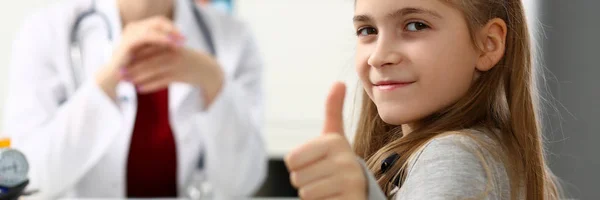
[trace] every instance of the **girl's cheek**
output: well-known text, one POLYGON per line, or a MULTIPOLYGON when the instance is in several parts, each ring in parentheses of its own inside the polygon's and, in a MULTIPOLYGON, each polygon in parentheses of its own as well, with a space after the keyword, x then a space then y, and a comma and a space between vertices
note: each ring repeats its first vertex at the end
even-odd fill
POLYGON ((364 80, 366 77, 368 80, 368 75, 369 67, 367 63, 368 57, 368 56, 357 54, 356 57, 355 69, 357 74, 361 80, 364 80))

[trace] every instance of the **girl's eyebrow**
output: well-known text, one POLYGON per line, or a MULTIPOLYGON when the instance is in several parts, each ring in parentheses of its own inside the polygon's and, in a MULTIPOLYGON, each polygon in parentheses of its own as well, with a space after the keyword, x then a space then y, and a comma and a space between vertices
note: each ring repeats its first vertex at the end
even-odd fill
POLYGON ((440 14, 432 10, 430 10, 423 8, 410 7, 406 7, 398 10, 387 15, 388 18, 395 18, 411 14, 424 14, 429 15, 435 18, 441 19, 442 17, 440 14))
MULTIPOLYGON (((395 11, 390 13, 385 16, 388 18, 395 18, 411 14, 424 14, 429 15, 435 18, 441 19, 442 17, 440 14, 432 10, 425 9, 423 8, 407 7, 395 11)), ((356 15, 352 18, 355 23, 358 22, 362 22, 366 23, 371 22, 373 21, 371 16, 367 15, 365 15, 359 14, 361 15, 356 15)))
POLYGON ((370 16, 366 15, 357 15, 353 17, 353 21, 354 23, 361 22, 367 23, 372 22, 372 18, 370 16))

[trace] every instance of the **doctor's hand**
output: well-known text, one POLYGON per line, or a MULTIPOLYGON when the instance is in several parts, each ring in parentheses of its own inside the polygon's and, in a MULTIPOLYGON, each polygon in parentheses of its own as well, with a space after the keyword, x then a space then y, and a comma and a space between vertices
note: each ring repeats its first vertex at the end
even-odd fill
POLYGON ((103 67, 96 76, 96 82, 104 91, 109 96, 114 100, 116 95, 116 87, 122 77, 120 73, 124 67, 130 64, 134 59, 134 54, 137 52, 150 47, 159 47, 169 49, 175 49, 182 44, 183 37, 171 21, 165 17, 158 16, 135 22, 133 22, 126 25, 123 30, 120 43, 114 52, 112 57, 108 64, 103 67))
POLYGON ((336 83, 332 88, 327 99, 324 129, 321 136, 299 147, 286 156, 285 161, 287 167, 290 172, 290 179, 293 186, 299 189, 299 195, 301 199, 323 199, 358 200, 366 199, 367 191, 367 182, 361 166, 357 158, 344 134, 343 128, 342 113, 346 86, 342 83, 336 83))
POLYGON ((136 85, 138 92, 143 93, 151 93, 166 88, 170 84, 174 82, 187 83, 203 90, 204 100, 206 107, 210 105, 221 89, 223 84, 224 74, 219 64, 211 55, 188 48, 180 47, 174 49, 163 47, 150 47, 141 51, 135 56, 135 60, 125 68, 124 75, 125 79, 136 85))

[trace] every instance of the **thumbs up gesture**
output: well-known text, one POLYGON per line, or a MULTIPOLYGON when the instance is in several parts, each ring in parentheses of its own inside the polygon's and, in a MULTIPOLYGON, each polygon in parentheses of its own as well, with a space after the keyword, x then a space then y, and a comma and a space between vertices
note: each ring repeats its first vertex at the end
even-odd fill
POLYGON ((361 166, 349 143, 344 134, 343 125, 342 113, 346 87, 343 83, 336 83, 332 88, 327 99, 326 108, 326 115, 323 132, 319 137, 299 147, 286 156, 285 161, 287 167, 290 172, 290 178, 292 185, 298 189, 300 198, 305 200, 312 199, 341 199, 345 200, 360 199, 366 199, 367 186, 366 179, 361 166))

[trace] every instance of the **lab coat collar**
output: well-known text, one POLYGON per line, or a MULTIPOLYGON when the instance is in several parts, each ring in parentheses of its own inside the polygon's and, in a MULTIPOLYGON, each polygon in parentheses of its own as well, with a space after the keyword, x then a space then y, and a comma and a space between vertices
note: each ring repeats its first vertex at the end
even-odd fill
MULTIPOLYGON (((190 7, 192 3, 191 0, 174 0, 174 23, 180 31, 187 39, 185 46, 201 51, 208 52, 206 42, 202 40, 203 36, 201 32, 190 7)), ((123 27, 122 26, 121 19, 117 3, 117 0, 96 0, 96 4, 98 11, 104 13, 109 20, 112 29, 113 37, 112 43, 115 48, 119 44, 123 27)), ((172 112, 176 112, 177 109, 185 99, 189 95, 193 93, 199 95, 196 88, 186 84, 174 83, 169 86, 169 107, 172 112)), ((126 87, 127 93, 135 96, 135 89, 132 87, 126 87)), ((208 20, 207 16, 203 15, 204 20, 208 20)), ((209 25, 210 27, 210 23, 206 22, 209 25)))

